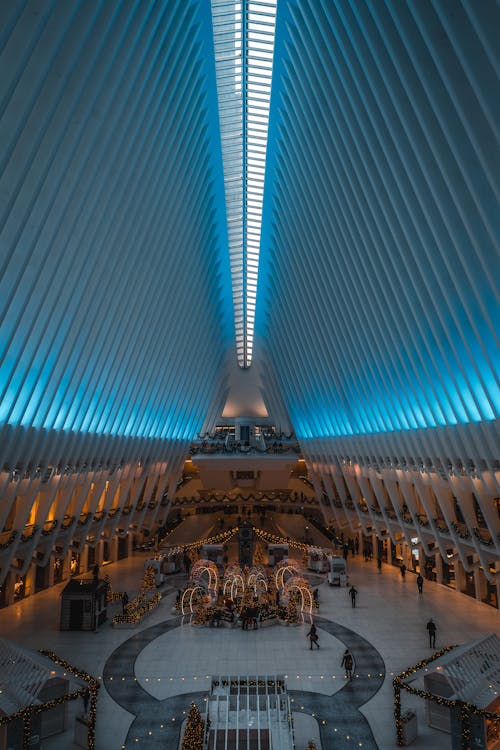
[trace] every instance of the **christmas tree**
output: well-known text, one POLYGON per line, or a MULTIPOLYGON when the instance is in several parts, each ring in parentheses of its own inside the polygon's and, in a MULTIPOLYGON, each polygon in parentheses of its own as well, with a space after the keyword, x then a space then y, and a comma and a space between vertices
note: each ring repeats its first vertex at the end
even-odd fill
POLYGON ((202 750, 203 746, 204 724, 198 708, 194 702, 191 704, 186 724, 182 743, 181 750, 202 750))
POLYGON ((207 618, 207 611, 203 603, 201 603, 194 610, 192 622, 196 625, 205 625, 207 618))
POLYGON ((295 601, 293 596, 290 597, 286 613, 286 620, 288 624, 297 624, 299 621, 299 617, 297 613, 297 609, 295 601))
POLYGON ((259 566, 263 564, 264 560, 264 551, 261 544, 257 543, 254 554, 254 565, 259 566))
POLYGON ((316 747, 316 745, 312 739, 308 744, 306 748, 306 750, 317 750, 316 747))
POLYGON ((143 588, 148 590, 157 588, 156 587, 155 572, 153 566, 148 565, 144 574, 143 588))

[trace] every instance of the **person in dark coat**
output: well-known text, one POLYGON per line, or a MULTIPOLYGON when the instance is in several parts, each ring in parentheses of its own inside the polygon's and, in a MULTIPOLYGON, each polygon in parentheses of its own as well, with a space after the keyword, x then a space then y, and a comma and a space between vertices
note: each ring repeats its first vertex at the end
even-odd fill
POLYGON ((357 607, 356 606, 356 602, 357 590, 353 585, 349 590, 349 594, 351 598, 351 603, 353 608, 357 607))
POLYGON ((406 569, 406 565, 403 563, 400 568, 401 576, 404 581, 405 579, 406 569))
POLYGON ((349 650, 350 649, 346 649, 342 658, 341 665, 345 670, 345 676, 348 680, 352 678, 352 671, 354 664, 352 655, 349 650))
POLYGON ((435 644, 436 634, 437 627, 432 618, 431 617, 427 623, 426 628, 429 634, 429 648, 435 648, 435 644))
POLYGON ((416 581, 417 583, 418 591, 420 594, 423 593, 423 584, 424 580, 421 574, 420 573, 417 577, 416 581))
POLYGON ((314 649, 313 648, 313 644, 317 645, 318 650, 320 646, 318 640, 318 636, 316 626, 312 622, 310 630, 307 634, 307 638, 308 636, 310 640, 310 650, 314 649))

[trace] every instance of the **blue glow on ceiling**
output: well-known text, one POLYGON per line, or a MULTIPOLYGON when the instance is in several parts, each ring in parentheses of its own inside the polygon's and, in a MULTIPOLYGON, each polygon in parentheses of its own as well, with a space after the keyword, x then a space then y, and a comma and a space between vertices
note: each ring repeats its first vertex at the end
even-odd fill
POLYGON ((16 96, 8 98, 1 124, 6 135, 0 180, 5 216, 0 215, 0 243, 8 248, 0 284, 0 424, 76 433, 188 440, 198 433, 218 384, 224 356, 234 331, 210 5, 192 0, 165 0, 153 3, 54 4, 39 15, 18 14, 12 3, 12 32, 23 36, 26 46, 12 62, 16 96))
POLYGON ((264 206, 258 316, 256 322, 299 439, 373 434, 497 420, 500 413, 499 305, 494 283, 500 272, 496 242, 499 235, 497 200, 476 144, 489 142, 491 91, 487 90, 487 55, 481 47, 466 68, 452 44, 433 47, 436 39, 465 38, 475 26, 452 29, 454 24, 464 24, 468 10, 459 17, 446 13, 446 28, 431 5, 317 3, 300 0, 278 6, 276 57, 271 105, 270 138, 274 145, 269 157, 264 206), (478 101, 456 104, 461 91, 467 91, 473 79, 478 101))

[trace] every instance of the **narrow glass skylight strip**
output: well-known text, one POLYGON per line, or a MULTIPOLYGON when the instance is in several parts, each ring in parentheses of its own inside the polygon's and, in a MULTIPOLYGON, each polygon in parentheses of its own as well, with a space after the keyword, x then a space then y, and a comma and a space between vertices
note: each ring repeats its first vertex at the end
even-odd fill
POLYGON ((238 364, 244 368, 250 367, 252 357, 256 295, 260 247, 261 225, 274 45, 277 0, 212 0, 212 13, 220 125, 228 227, 228 236, 232 279, 238 364))

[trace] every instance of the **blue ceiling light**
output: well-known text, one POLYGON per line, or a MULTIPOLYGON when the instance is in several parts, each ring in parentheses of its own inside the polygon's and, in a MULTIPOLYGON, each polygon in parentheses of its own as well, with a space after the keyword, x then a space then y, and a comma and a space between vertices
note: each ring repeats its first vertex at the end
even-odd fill
POLYGON ((500 414, 498 272, 498 233, 497 186, 491 176, 487 144, 496 142, 490 79, 491 24, 488 11, 478 17, 476 3, 463 3, 460 15, 430 4, 374 3, 315 3, 299 0, 289 4, 286 16, 279 7, 270 130, 273 146, 268 166, 262 241, 266 289, 262 329, 266 356, 299 437, 344 437, 437 429, 497 420, 500 414))
POLYGON ((255 315, 261 234, 262 210, 265 175, 277 0, 212 0, 212 7, 219 111, 233 295, 237 357, 241 368, 248 368, 252 361, 255 315))
POLYGON ((0 279, 0 426, 69 434, 120 436, 134 438, 189 439, 198 433, 217 389, 225 352, 232 336, 232 306, 227 249, 212 28, 210 5, 196 0, 165 0, 155 3, 47 4, 40 14, 22 13, 22 1, 9 3, 5 28, 13 50, 11 64, 5 71, 5 95, 0 121, 3 148, 0 163, 0 245, 5 248, 0 279))

